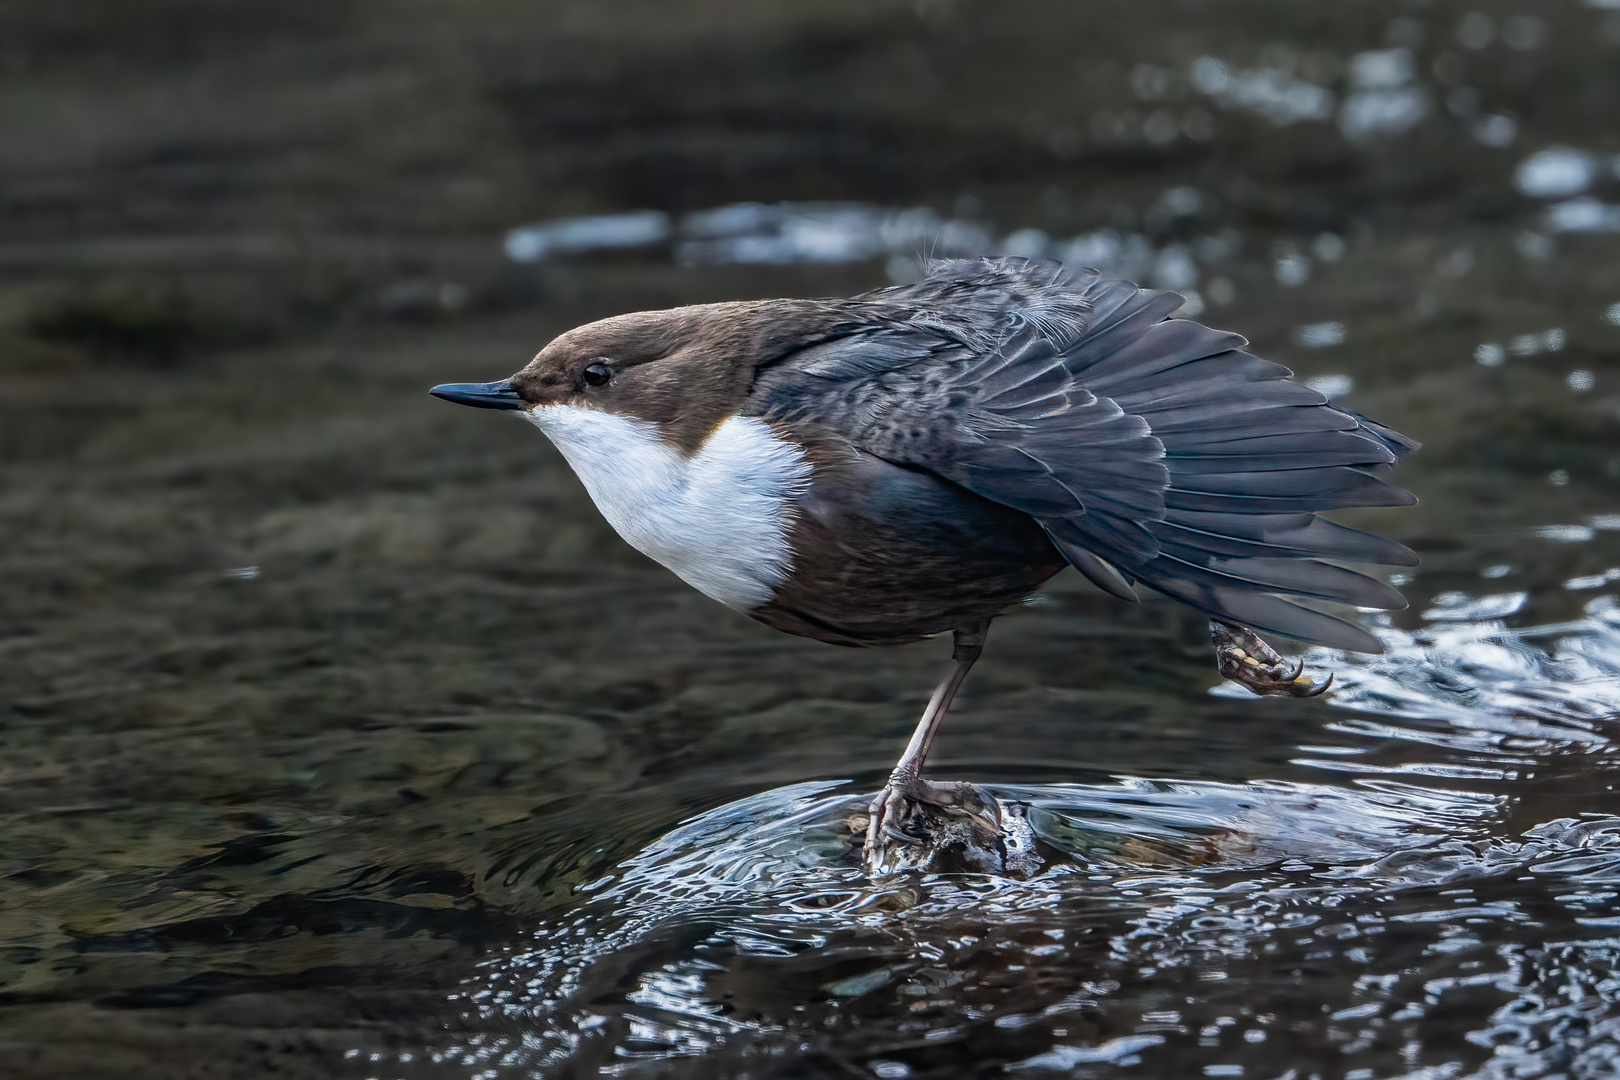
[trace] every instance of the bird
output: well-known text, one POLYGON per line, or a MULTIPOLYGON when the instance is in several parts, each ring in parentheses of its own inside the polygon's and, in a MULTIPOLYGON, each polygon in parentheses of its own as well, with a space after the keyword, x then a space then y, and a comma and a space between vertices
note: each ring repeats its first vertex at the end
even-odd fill
POLYGON ((983 649, 991 622, 1068 566, 1120 601, 1136 601, 1138 584, 1186 604, 1209 617, 1220 671, 1261 693, 1307 695, 1326 689, 1287 665, 1259 632, 1345 650, 1381 652, 1380 644, 1345 608, 1402 609, 1406 600, 1386 581, 1341 564, 1415 566, 1417 556, 1399 543, 1320 518, 1325 509, 1410 505, 1416 498, 1383 478, 1417 443, 1292 380, 1289 369, 1250 354, 1247 339, 1177 315, 1185 298, 1051 260, 987 257, 933 261, 920 281, 841 298, 732 301, 613 316, 561 333, 510 379, 434 386, 433 396, 463 405, 516 412, 550 438, 619 536, 706 595, 775 629, 842 646, 894 646, 951 633, 953 658, 884 787, 871 802, 863 856, 869 873, 883 871, 885 839, 917 843, 907 825, 925 808, 996 824, 997 806, 972 784, 929 781, 921 768, 953 698, 983 649))

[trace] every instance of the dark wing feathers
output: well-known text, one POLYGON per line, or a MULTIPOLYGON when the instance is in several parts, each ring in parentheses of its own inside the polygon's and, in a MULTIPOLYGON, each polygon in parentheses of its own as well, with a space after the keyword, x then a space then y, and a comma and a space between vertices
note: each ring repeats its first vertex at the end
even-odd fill
POLYGON ((1211 556, 1197 548, 1189 548, 1187 558, 1165 551, 1166 558, 1179 561, 1192 568, 1185 573, 1203 574, 1243 583, 1267 591, 1284 591, 1292 594, 1366 607, 1385 608, 1405 606, 1402 596, 1385 582, 1323 561, 1293 558, 1230 558, 1211 556))
POLYGON ((1418 448, 1419 443, 1407 437, 1369 419, 1358 412, 1345 408, 1343 411, 1357 421, 1361 432, 1375 440, 1389 452, 1391 458, 1386 462, 1366 467, 1370 470, 1377 473, 1387 472, 1410 452, 1418 448))
MULTIPOLYGON (((1337 503, 1344 506, 1409 505, 1413 500, 1409 494, 1354 468, 1334 466, 1323 468, 1296 468, 1255 471, 1206 472, 1174 470, 1169 491, 1190 494, 1209 494, 1233 497, 1299 499, 1353 499, 1357 501, 1337 503)), ((1307 510, 1317 507, 1298 507, 1307 510)))
MULTIPOLYGON (((1129 372, 1132 363, 1142 361, 1140 336, 1163 321, 1184 302, 1178 295, 1166 293, 1154 294, 1138 293, 1152 298, 1148 304, 1123 304, 1111 325, 1097 327, 1066 355, 1067 366, 1074 371, 1088 371, 1094 367, 1097 381, 1105 384, 1110 377, 1129 372), (1128 354, 1122 359, 1116 355, 1131 349, 1135 354, 1134 359, 1128 354)), ((1172 355, 1162 355, 1155 348, 1151 361, 1157 371, 1226 350, 1227 346, 1202 351, 1202 341, 1191 349, 1197 355, 1186 355, 1184 350, 1190 342, 1184 340, 1175 344, 1182 346, 1172 355)), ((1232 335, 1220 335, 1234 338, 1241 343, 1242 339, 1232 335)))
MULTIPOLYGON (((1164 304, 1151 313, 1159 320, 1133 319, 1121 324, 1112 334, 1115 349, 1090 366, 1081 366, 1078 356, 1070 361, 1071 370, 1086 372, 1088 387, 1095 380, 1100 392, 1112 395, 1138 389, 1149 390, 1156 386, 1165 386, 1195 374, 1214 374, 1202 371, 1202 362, 1213 357, 1227 357, 1231 362, 1227 366, 1255 360, 1237 352, 1248 343, 1239 335, 1216 332, 1188 320, 1168 319, 1159 314, 1164 304), (1198 369, 1189 370, 1197 362, 1198 369)), ((1275 365, 1264 364, 1273 373, 1272 378, 1284 378, 1288 371, 1275 365)))
POLYGON ((1239 557, 1316 557, 1388 565, 1416 565, 1416 556, 1406 547, 1382 538, 1332 523, 1309 513, 1275 514, 1226 513, 1174 510, 1150 527, 1163 544, 1178 544, 1185 549, 1199 549, 1209 554, 1239 557))
MULTIPOLYGON (((1200 404, 1157 412, 1154 417, 1154 434, 1164 442, 1168 451, 1182 453, 1211 444, 1251 438, 1258 430, 1273 434, 1303 434, 1321 431, 1354 431, 1358 426, 1354 420, 1335 409, 1318 405, 1290 406, 1240 400, 1213 400, 1200 404)), ((1244 394, 1253 383, 1229 389, 1228 394, 1244 394)))
POLYGON ((1107 561, 1097 556, 1083 545, 1090 540, 1077 532, 1067 519, 1051 519, 1042 523, 1051 541, 1061 554, 1081 573, 1101 589, 1123 600, 1136 603, 1138 598, 1132 587, 1132 580, 1107 561))
POLYGON ((1274 590, 1260 591, 1247 587, 1208 587, 1200 583, 1176 580, 1171 588, 1160 589, 1193 607, 1225 622, 1281 634, 1304 641, 1336 648, 1377 653, 1383 648, 1372 635, 1346 621, 1290 599, 1274 590))
MULTIPOLYGON (((1320 470, 1326 474, 1315 489, 1290 494, 1281 481, 1275 493, 1194 490, 1172 487, 1165 492, 1165 505, 1171 509, 1256 514, 1273 514, 1334 508, 1409 505, 1416 500, 1408 493, 1355 470, 1320 470)), ((1287 476, 1285 471, 1258 474, 1223 474, 1233 486, 1263 487, 1275 478, 1287 476)), ((1207 481, 1210 476, 1196 478, 1207 481)))
MULTIPOLYGON (((1041 519, 1083 519, 1086 529, 1119 553, 1115 557, 1139 561, 1151 557, 1156 546, 1144 523, 1163 514, 1162 494, 1168 480, 1162 449, 1141 418, 1126 413, 1115 404, 1072 385, 1072 377, 1064 376, 1071 386, 1059 406, 1049 397, 1040 399, 1040 419, 1030 423, 1018 405, 997 409, 981 401, 951 419, 957 430, 949 447, 923 461, 912 461, 979 494, 1041 519), (1091 456, 1097 464, 1092 468, 1077 468, 1076 452, 1091 456)), ((880 456, 888 456, 888 447, 881 431, 868 431, 856 444, 880 456)))
POLYGON ((1392 464, 1397 460, 1389 448, 1351 430, 1256 436, 1218 442, 1200 442, 1180 451, 1167 448, 1169 457, 1175 459, 1177 475, 1203 472, 1253 472, 1333 466, 1347 466, 1371 470, 1392 464))
POLYGON ((1374 637, 1317 606, 1404 607, 1400 594, 1382 581, 1335 565, 1335 560, 1412 566, 1416 556, 1399 544, 1325 521, 1314 512, 1341 507, 1408 504, 1412 496, 1378 479, 1417 444, 1291 381, 1288 369, 1245 353, 1246 339, 1169 316, 1184 302, 1176 294, 1147 292, 1091 270, 1017 258, 942 262, 920 283, 866 294, 876 329, 800 350, 761 371, 757 391, 783 417, 801 416, 833 429, 870 454, 933 473, 1039 520, 1058 550, 1086 577, 1115 596, 1134 598, 1130 585, 1138 580, 1217 619, 1337 647, 1379 651, 1374 637))

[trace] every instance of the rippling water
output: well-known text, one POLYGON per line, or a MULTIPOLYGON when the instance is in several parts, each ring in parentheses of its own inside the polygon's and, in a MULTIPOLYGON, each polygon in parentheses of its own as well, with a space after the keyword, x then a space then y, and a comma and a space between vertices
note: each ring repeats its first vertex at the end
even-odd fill
MULTIPOLYGON (((458 993, 474 1036, 431 1050, 430 1062, 457 1062, 481 1075, 730 1075, 744 1073, 959 1076, 965 1067, 1023 1073, 1246 1076, 1599 1076, 1620 1066, 1620 905, 1620 829, 1610 725, 1620 710, 1620 605, 1605 596, 1568 624, 1511 630, 1488 614, 1508 607, 1498 598, 1453 595, 1419 631, 1383 630, 1386 656, 1370 660, 1318 650, 1309 659, 1338 673, 1337 708, 1293 760, 1318 779, 1216 784, 1119 775, 1097 784, 992 785, 1000 799, 1026 803, 1047 868, 1025 881, 976 875, 864 879, 849 825, 870 796, 840 782, 792 784, 699 814, 577 889, 578 905, 483 964, 458 993)), ((409 1075, 410 1059, 378 1068, 409 1075)))

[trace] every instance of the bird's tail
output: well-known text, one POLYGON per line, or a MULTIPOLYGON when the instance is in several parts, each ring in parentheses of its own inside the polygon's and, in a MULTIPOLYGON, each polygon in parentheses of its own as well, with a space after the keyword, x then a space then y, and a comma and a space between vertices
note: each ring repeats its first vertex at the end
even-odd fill
POLYGON ((1316 513, 1339 508, 1412 504, 1415 497, 1381 478, 1418 444, 1290 380, 1288 369, 1252 357, 1241 338, 1164 315, 1175 301, 1124 282, 1096 279, 1086 290, 1094 316, 1069 361, 1081 385, 1143 419, 1162 445, 1169 478, 1162 517, 1144 523, 1158 550, 1147 558, 1118 555, 1084 514, 1043 522, 1059 549, 1086 575, 1115 595, 1132 579, 1185 602, 1214 618, 1314 643, 1364 651, 1382 651, 1375 637, 1332 612, 1335 605, 1390 609, 1405 607, 1401 593, 1382 581, 1336 564, 1343 562, 1415 566, 1416 555, 1403 545, 1323 520, 1316 513))

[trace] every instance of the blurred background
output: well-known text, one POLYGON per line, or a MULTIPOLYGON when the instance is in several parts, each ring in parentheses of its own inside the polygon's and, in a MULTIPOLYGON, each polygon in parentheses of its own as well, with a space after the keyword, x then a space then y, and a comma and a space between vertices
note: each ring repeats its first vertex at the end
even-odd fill
POLYGON ((1409 1077, 1599 1075, 1616 1066, 1614 894, 1620 848, 1606 728, 1620 694, 1620 3, 1615 0, 1141 0, 1084 4, 1039 0, 558 0, 6 1, 0 22, 0 1070, 26 1077, 657 1075, 867 1076, 1072 1075, 1409 1077), (1216 686, 1202 618, 1161 600, 1126 609, 1068 574, 998 630, 936 752, 937 773, 1022 787, 1058 874, 1035 892, 862 885, 835 826, 887 773, 946 653, 940 643, 856 654, 775 634, 704 599, 616 538, 545 440, 522 426, 429 399, 428 385, 509 375, 560 330, 616 312, 743 297, 838 295, 918 277, 927 257, 994 251, 1090 264, 1187 297, 1183 314, 1250 336, 1255 352, 1424 443, 1400 474, 1421 505, 1342 517, 1418 549, 1409 610, 1377 623, 1386 658, 1312 654, 1342 687, 1328 702, 1258 701, 1216 686), (742 820, 792 821, 812 824, 744 842, 742 820), (764 899, 725 890, 803 873, 764 899))

